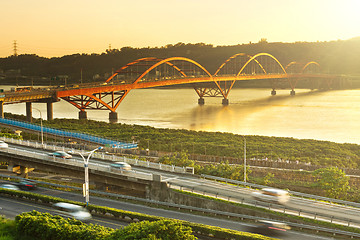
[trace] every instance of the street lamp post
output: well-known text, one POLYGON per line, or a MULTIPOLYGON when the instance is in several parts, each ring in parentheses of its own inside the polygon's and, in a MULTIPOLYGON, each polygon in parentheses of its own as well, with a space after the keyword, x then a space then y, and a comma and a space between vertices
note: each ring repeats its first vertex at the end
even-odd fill
POLYGON ((84 162, 85 176, 85 182, 83 186, 83 190, 86 203, 86 207, 88 206, 89 200, 89 175, 88 170, 89 160, 91 156, 95 151, 103 149, 103 147, 99 147, 90 151, 88 156, 85 160, 85 157, 80 152, 68 151, 71 153, 75 153, 79 154, 82 158, 84 162))
POLYGON ((41 125, 40 123, 41 127, 41 143, 43 147, 43 131, 42 118, 42 114, 40 110, 36 108, 32 108, 34 109, 38 111, 39 111, 40 115, 40 121, 41 125))

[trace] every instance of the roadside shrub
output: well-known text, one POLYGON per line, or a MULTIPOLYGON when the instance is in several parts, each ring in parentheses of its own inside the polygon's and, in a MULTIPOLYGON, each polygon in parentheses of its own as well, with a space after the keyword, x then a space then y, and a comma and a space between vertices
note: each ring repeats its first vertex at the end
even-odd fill
POLYGON ((46 213, 40 213, 36 211, 25 213, 18 215, 15 219, 17 233, 22 233, 26 237, 32 237, 37 239, 56 240, 66 240, 70 239, 83 240, 102 240, 112 233, 115 230, 98 225, 86 224, 74 219, 65 219, 59 216, 54 216, 50 214, 46 213))
POLYGON ((192 230, 190 227, 182 225, 179 221, 173 220, 160 220, 155 222, 144 221, 136 223, 133 223, 122 229, 118 230, 108 237, 107 240, 144 240, 148 239, 155 240, 193 240, 198 239, 192 234, 192 230))

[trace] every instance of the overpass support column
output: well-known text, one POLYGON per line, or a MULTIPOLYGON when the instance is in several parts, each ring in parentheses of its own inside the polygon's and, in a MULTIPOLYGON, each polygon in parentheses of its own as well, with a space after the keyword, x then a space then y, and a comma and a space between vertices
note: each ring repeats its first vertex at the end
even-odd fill
POLYGON ((3 108, 4 102, 2 101, 0 101, 0 118, 4 118, 4 112, 3 108))
POLYGON ((225 98, 223 99, 222 100, 222 105, 226 106, 229 105, 229 99, 225 98))
POLYGON ((32 103, 30 102, 26 102, 26 119, 28 122, 32 122, 32 103))
POLYGON ((109 114, 109 120, 112 121, 117 121, 118 120, 118 116, 117 112, 112 112, 112 110, 109 114))
POLYGON ((7 168, 8 171, 13 172, 14 164, 15 163, 9 162, 7 168))
POLYGON ((204 105, 205 103, 204 98, 200 97, 198 100, 198 105, 204 105))
POLYGON ((83 111, 80 111, 79 114, 79 118, 80 120, 85 119, 87 119, 87 112, 83 111))
POLYGON ((53 120, 53 103, 50 101, 48 101, 47 104, 47 118, 48 122, 49 120, 53 120))
POLYGON ((20 166, 20 177, 24 178, 28 178, 28 168, 23 166, 20 166))

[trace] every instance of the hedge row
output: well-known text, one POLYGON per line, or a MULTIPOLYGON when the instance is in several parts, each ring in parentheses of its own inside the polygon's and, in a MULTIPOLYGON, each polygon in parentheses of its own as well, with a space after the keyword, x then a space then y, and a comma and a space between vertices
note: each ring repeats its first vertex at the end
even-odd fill
MULTIPOLYGON (((91 238, 51 238, 52 235, 59 230, 57 227, 53 228, 51 226, 55 225, 65 225, 60 229, 64 228, 65 233, 61 230, 59 234, 62 236, 70 236, 66 234, 69 230, 72 234, 78 234, 85 237, 89 237, 85 232, 84 227, 79 225, 81 222, 72 219, 70 223, 60 219, 57 223, 58 216, 54 218, 57 220, 49 220, 48 214, 45 218, 40 218, 39 222, 37 221, 35 212, 34 216, 30 216, 25 222, 33 222, 31 228, 35 234, 43 232, 42 228, 46 228, 46 226, 36 227, 46 223, 50 224, 50 226, 51 230, 45 233, 49 235, 47 239, 105 239, 96 237, 99 235, 95 235, 91 238), (68 224, 74 224, 78 226, 72 227, 68 224)), ((191 228, 193 232, 197 235, 211 236, 215 239, 253 240, 266 240, 273 239, 268 237, 254 234, 226 229, 183 221, 178 221, 183 225, 191 228)), ((89 204, 87 208, 92 214, 99 215, 109 215, 113 217, 129 221, 149 221, 170 220, 165 218, 121 210, 100 206, 93 205, 89 204)), ((86 204, 59 198, 34 193, 4 189, 0 189, 0 194, 7 195, 16 198, 20 198, 49 205, 58 202, 66 202, 84 206, 86 204)), ((80 224, 85 226, 89 226, 89 235, 92 232, 96 232, 92 224, 80 224)), ((106 232, 106 228, 101 228, 99 231, 100 236, 106 232)), ((25 215, 20 215, 17 218, 19 222, 25 215)), ((170 219, 171 221, 175 220, 170 219)))

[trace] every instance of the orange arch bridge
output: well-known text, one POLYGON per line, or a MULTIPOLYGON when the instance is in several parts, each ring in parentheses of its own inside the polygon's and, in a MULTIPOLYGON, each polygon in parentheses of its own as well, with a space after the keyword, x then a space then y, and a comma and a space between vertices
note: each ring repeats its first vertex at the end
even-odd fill
MULTIPOLYGON (((251 56, 244 53, 240 53, 234 55, 228 59, 212 74, 204 67, 194 60, 182 57, 174 57, 163 59, 153 58, 155 57, 142 58, 129 63, 114 72, 106 81, 89 84, 83 84, 56 90, 56 99, 62 99, 68 102, 80 110, 79 115, 80 120, 86 118, 86 110, 94 109, 110 111, 109 118, 114 120, 118 119, 116 111, 121 102, 132 89, 150 88, 154 87, 185 84, 191 84, 199 97, 198 102, 201 105, 205 103, 204 97, 223 97, 222 103, 225 105, 229 104, 228 96, 236 81, 262 80, 269 79, 272 81, 272 89, 271 94, 276 96, 276 89, 278 84, 287 85, 291 90, 290 94, 295 95, 295 90, 296 85, 300 79, 306 79, 318 83, 318 82, 327 81, 327 86, 332 85, 329 81, 335 77, 321 73, 319 64, 313 61, 305 64, 301 64, 296 62, 291 62, 285 68, 273 55, 266 53, 261 53, 251 56)), ((321 88, 319 84, 314 88, 321 88)))

